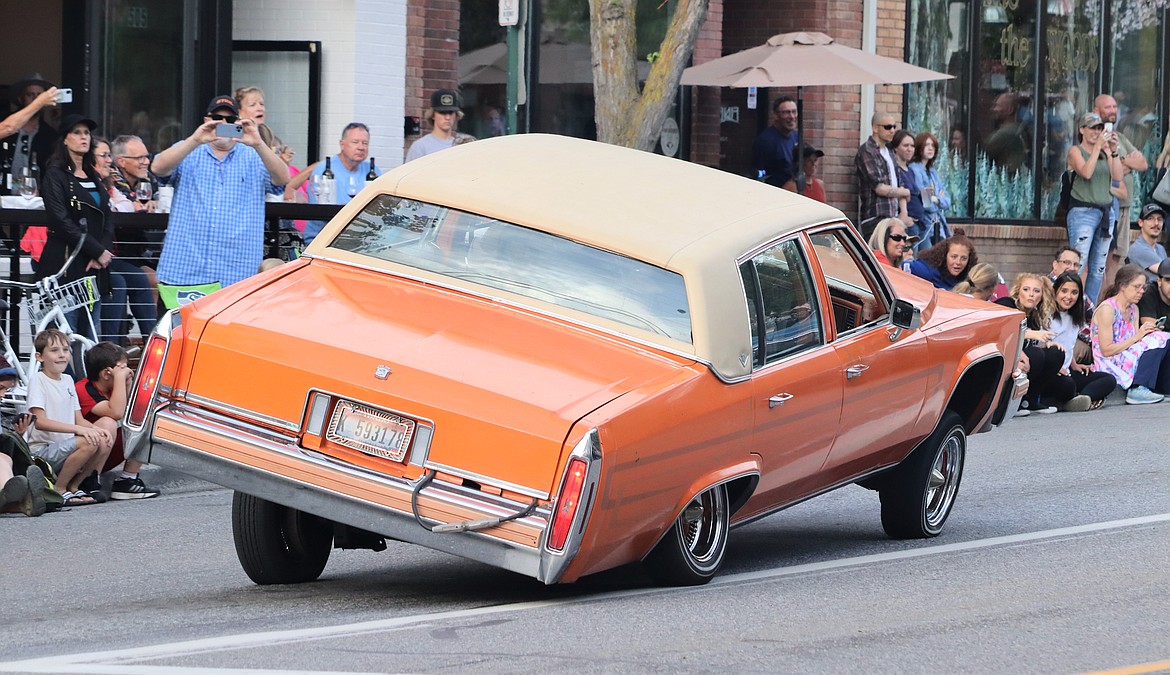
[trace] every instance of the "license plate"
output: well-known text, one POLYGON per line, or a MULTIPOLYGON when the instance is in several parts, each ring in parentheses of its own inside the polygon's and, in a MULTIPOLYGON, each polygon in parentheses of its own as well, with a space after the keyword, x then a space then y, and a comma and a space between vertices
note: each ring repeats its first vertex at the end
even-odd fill
POLYGON ((412 420, 361 405, 341 400, 335 407, 326 435, 326 440, 372 455, 398 462, 402 460, 409 446, 414 430, 415 424, 412 420))

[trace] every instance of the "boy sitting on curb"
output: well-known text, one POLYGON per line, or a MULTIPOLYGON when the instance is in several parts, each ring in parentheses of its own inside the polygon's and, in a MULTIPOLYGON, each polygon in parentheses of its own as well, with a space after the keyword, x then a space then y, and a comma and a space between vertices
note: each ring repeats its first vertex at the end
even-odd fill
MULTIPOLYGON (((123 461, 121 431, 118 425, 123 418, 134 373, 128 366, 128 357, 125 349, 115 343, 104 341, 96 344, 85 353, 85 369, 88 377, 76 383, 76 391, 84 419, 96 424, 103 421, 115 424, 116 434, 112 450, 105 462, 103 469, 111 469, 123 461)), ((116 500, 144 499, 158 496, 160 492, 146 486, 137 474, 143 463, 126 457, 120 476, 114 481, 110 498, 116 500)))
POLYGON ((59 330, 47 329, 34 336, 34 348, 42 369, 29 378, 27 401, 28 411, 36 417, 29 435, 29 446, 33 453, 44 458, 57 474, 56 490, 62 494, 66 506, 78 506, 96 503, 95 499, 83 491, 79 491, 81 481, 92 472, 102 468, 112 446, 117 426, 113 420, 104 417, 95 424, 83 418, 72 378, 64 372, 70 363, 71 350, 67 337, 59 330))

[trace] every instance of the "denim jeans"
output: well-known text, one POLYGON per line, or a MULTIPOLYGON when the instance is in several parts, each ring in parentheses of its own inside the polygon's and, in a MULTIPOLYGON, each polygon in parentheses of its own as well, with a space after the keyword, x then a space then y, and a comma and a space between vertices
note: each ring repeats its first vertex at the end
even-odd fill
POLYGON ((1107 210, 1088 207, 1072 207, 1067 213, 1067 227, 1070 245, 1079 252, 1082 262, 1082 270, 1088 269, 1085 285, 1085 297, 1097 303, 1103 281, 1105 266, 1112 238, 1113 228, 1111 223, 1102 222, 1106 217, 1107 210))
POLYGON ((121 327, 126 314, 128 299, 130 311, 137 322, 141 334, 145 336, 153 329, 156 321, 156 307, 147 275, 138 267, 120 258, 115 258, 110 262, 111 293, 104 298, 102 304, 101 329, 102 339, 121 344, 125 335, 121 327))

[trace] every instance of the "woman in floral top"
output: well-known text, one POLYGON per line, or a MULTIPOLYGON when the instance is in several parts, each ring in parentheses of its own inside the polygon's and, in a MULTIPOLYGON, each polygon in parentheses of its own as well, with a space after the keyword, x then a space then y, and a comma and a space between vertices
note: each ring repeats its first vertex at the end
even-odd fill
POLYGON ((1158 403, 1165 397, 1153 390, 1167 391, 1170 383, 1170 372, 1161 377, 1163 363, 1170 334, 1156 329, 1154 321, 1148 321, 1138 326, 1137 304, 1144 293, 1146 282, 1142 269, 1138 265, 1128 264, 1119 269, 1106 299, 1094 312, 1091 338, 1095 369, 1112 374, 1120 386, 1127 389, 1126 401, 1130 404, 1158 403))

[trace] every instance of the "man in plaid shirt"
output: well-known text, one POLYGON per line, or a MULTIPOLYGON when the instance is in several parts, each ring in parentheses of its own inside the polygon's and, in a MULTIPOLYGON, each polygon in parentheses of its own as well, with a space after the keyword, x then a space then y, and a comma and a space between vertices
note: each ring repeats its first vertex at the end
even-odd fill
MULTIPOLYGON (((859 148, 854 161, 858 181, 861 204, 860 227, 863 236, 868 239, 879 220, 889 217, 901 217, 899 200, 910 196, 909 189, 898 187, 893 160, 888 148, 898 126, 894 116, 879 112, 872 116, 872 135, 859 148)), ((907 218, 906 226, 914 224, 907 218)))

